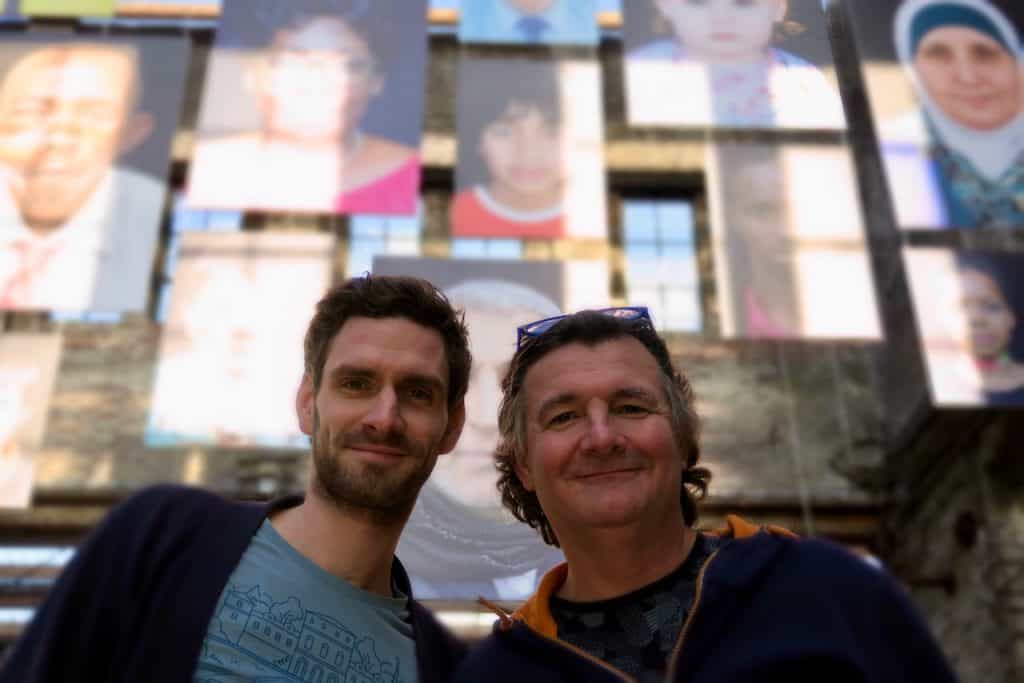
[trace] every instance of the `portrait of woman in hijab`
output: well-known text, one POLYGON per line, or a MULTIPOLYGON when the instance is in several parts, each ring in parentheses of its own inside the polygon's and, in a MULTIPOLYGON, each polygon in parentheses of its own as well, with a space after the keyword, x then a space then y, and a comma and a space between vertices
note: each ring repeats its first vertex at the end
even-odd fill
MULTIPOLYGON (((895 51, 919 105, 916 111, 879 123, 884 159, 899 220, 903 228, 1024 228, 1024 55, 1019 34, 1009 16, 987 0, 908 0, 899 7, 893 24, 895 51)), ((880 88, 875 97, 884 96, 880 88)))

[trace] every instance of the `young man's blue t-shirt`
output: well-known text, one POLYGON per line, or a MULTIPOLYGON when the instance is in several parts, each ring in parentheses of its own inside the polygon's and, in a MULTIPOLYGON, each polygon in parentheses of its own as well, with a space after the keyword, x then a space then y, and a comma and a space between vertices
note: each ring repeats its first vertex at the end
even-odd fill
POLYGON ((416 683, 417 673, 412 626, 408 621, 407 597, 399 594, 391 598, 366 592, 320 568, 285 541, 265 519, 222 592, 202 646, 194 681, 206 683, 245 680, 347 682, 416 683))

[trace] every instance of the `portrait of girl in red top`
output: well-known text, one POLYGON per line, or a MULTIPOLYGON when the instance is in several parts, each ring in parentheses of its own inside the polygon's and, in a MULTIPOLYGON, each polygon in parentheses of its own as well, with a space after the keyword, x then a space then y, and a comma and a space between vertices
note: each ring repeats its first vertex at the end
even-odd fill
POLYGON ((557 239, 565 236, 564 205, 568 166, 564 154, 562 101, 556 64, 522 60, 516 61, 467 57, 460 65, 457 121, 459 148, 457 171, 458 192, 453 203, 451 221, 453 235, 463 237, 507 237, 557 239))

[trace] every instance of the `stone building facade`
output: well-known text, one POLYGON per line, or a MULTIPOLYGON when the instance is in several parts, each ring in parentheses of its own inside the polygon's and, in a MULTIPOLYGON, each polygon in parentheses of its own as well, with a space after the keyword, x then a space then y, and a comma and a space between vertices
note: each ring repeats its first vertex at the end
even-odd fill
MULTIPOLYGON (((802 141, 849 142, 855 153, 886 339, 883 344, 724 341, 719 334, 719 306, 713 281, 704 175, 705 132, 630 129, 625 123, 621 44, 616 16, 604 16, 605 32, 598 53, 603 80, 611 236, 608 242, 526 241, 524 258, 601 258, 610 264, 612 300, 624 300, 621 201, 632 196, 672 196, 692 201, 696 219, 704 333, 669 336, 673 355, 695 385, 704 422, 703 450, 714 476, 702 523, 713 526, 726 511, 844 542, 874 554, 905 583, 964 681, 1024 681, 1024 429, 1019 414, 989 410, 947 412, 932 409, 899 250, 903 239, 895 226, 847 17, 840 2, 829 4, 828 17, 850 129, 848 138, 829 134, 792 136, 802 141)), ((150 312, 126 317, 119 324, 57 323, 42 315, 8 314, 0 318, 2 331, 61 331, 63 352, 37 465, 35 504, 26 511, 0 511, 0 544, 75 543, 116 500, 149 483, 173 481, 203 486, 234 496, 261 497, 302 488, 308 464, 305 453, 192 447, 153 450, 142 443, 162 331, 150 312)), ((449 31, 452 15, 439 13, 430 39, 429 94, 421 153, 425 162, 422 255, 445 257, 450 251, 446 214, 453 189, 455 68, 461 49, 449 31)), ((175 140, 171 184, 183 186, 213 30, 202 25, 190 30, 192 62, 182 123, 175 140)), ((332 232, 340 238, 334 276, 343 278, 349 223, 343 218, 246 214, 244 228, 332 232)), ((984 246, 984 238, 949 234, 938 242, 984 246)), ((16 604, 29 604, 40 595, 31 594, 16 604)))

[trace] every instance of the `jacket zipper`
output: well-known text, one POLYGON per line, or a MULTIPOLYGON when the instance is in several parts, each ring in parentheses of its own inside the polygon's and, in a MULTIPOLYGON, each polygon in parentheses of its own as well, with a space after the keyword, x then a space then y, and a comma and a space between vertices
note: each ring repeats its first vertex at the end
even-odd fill
POLYGON ((559 646, 577 654, 582 657, 598 665, 624 681, 631 683, 638 683, 637 680, 629 676, 620 670, 608 664, 602 660, 590 654, 583 650, 556 638, 552 638, 535 630, 530 628, 531 632, 544 639, 559 646))
POLYGON ((712 553, 705 562, 698 574, 694 600, 677 640, 670 659, 667 671, 666 681, 670 682, 675 680, 679 657, 683 643, 690 629, 700 604, 706 571, 722 548, 718 548, 712 553))

